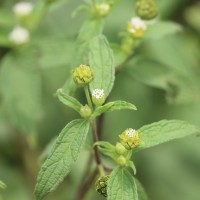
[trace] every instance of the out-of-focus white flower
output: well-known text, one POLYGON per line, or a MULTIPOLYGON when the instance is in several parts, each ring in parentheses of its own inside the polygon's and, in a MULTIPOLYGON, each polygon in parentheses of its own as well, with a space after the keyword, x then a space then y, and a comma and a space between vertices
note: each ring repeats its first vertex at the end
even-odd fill
POLYGON ((139 17, 135 17, 133 18, 132 18, 130 22, 128 24, 128 32, 132 34, 134 37, 139 38, 143 37, 145 32, 147 28, 147 26, 144 20, 143 20, 139 17))
POLYGON ((16 27, 10 32, 9 36, 9 40, 16 44, 20 45, 21 44, 27 43, 28 42, 30 38, 29 31, 25 28, 18 26, 16 27))
POLYGON ((13 10, 16 16, 20 17, 24 17, 29 16, 32 12, 34 7, 32 3, 28 2, 20 2, 16 4, 15 4, 13 8, 13 10))
POLYGON ((97 8, 98 12, 101 16, 105 16, 109 14, 111 8, 109 4, 107 3, 101 3, 96 5, 96 10, 97 8))

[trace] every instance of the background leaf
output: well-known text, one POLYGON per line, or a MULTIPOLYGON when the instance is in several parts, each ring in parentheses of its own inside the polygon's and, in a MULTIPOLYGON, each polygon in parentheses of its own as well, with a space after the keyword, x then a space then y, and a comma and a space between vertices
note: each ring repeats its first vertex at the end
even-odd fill
POLYGON ((5 189, 7 187, 5 183, 0 180, 0 189, 5 189))
POLYGON ((22 52, 24 53, 16 53, 8 54, 5 58, 2 64, 0 79, 1 84, 0 87, 3 96, 3 100, 4 110, 13 124, 19 128, 26 133, 30 133, 36 131, 36 127, 39 119, 41 115, 41 75, 37 68, 36 69, 37 64, 33 52, 26 52, 28 53, 22 52))
POLYGON ((158 122, 143 126, 137 131, 142 134, 141 139, 144 144, 139 147, 139 151, 141 149, 144 149, 155 146, 162 143, 167 142, 174 139, 178 139, 184 137, 200 132, 200 129, 197 127, 187 122, 178 120, 162 120, 158 122))
POLYGON ((167 35, 174 34, 180 31, 181 31, 181 27, 180 24, 170 21, 160 22, 162 21, 158 22, 154 24, 148 26, 147 33, 145 34, 145 38, 148 39, 159 39, 167 35))
POLYGON ((44 163, 39 173, 35 190, 35 193, 37 200, 40 200, 50 192, 55 189, 58 185, 71 170, 71 168, 74 163, 77 159, 78 155, 80 151, 83 147, 89 130, 89 122, 81 119, 77 120, 75 120, 66 125, 66 126, 61 132, 57 139, 55 144, 50 155, 44 163))
POLYGON ((111 174, 108 183, 108 200, 138 200, 137 186, 133 177, 125 168, 117 167, 111 174))
POLYGON ((91 41, 90 46, 90 51, 89 60, 90 66, 92 69, 94 73, 94 79, 90 84, 90 89, 91 93, 94 89, 104 89, 104 92, 106 96, 108 96, 113 86, 114 82, 114 72, 115 74, 114 58, 113 53, 106 38, 103 35, 99 35, 91 41))

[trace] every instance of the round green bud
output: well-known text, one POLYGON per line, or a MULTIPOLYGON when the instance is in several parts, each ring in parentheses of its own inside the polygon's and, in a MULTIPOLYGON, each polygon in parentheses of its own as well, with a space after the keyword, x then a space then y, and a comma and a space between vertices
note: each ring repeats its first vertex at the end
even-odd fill
POLYGON ((73 72, 73 78, 75 83, 80 86, 84 86, 90 83, 93 79, 93 73, 90 67, 86 65, 80 65, 80 66, 74 69, 73 72))
POLYGON ((141 18, 146 20, 150 20, 154 18, 158 15, 158 8, 155 0, 139 0, 136 6, 136 11, 137 15, 141 17, 141 18))
POLYGON ((127 153, 127 149, 120 143, 117 143, 115 147, 116 154, 117 153, 121 155, 123 155, 127 153))
POLYGON ((126 166, 127 162, 126 158, 124 156, 120 155, 117 159, 117 163, 122 166, 126 166))
POLYGON ((102 89, 96 89, 92 91, 92 99, 93 103, 97 106, 101 106, 105 101, 106 97, 105 99, 104 90, 102 89))
POLYGON ((97 191, 102 195, 105 197, 107 197, 107 185, 109 177, 109 175, 105 175, 107 176, 103 176, 99 178, 98 179, 95 184, 96 190, 97 191))
POLYGON ((92 112, 91 108, 86 104, 86 105, 81 107, 80 111, 80 115, 84 118, 89 118, 91 116, 92 112))
POLYGON ((126 149, 130 150, 131 149, 135 148, 139 145, 141 144, 141 140, 140 135, 138 132, 131 128, 127 128, 129 129, 126 129, 123 133, 119 135, 120 139, 120 141, 126 149))

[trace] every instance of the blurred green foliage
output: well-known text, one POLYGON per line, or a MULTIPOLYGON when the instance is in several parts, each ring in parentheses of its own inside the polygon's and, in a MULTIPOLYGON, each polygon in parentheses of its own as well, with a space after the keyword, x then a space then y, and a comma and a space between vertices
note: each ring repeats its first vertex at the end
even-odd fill
MULTIPOLYGON (((0 5, 0 180, 4 181, 8 187, 0 192, 0 199, 9 200, 17 199, 24 200, 34 199, 33 190, 40 160, 39 156, 44 151, 45 147, 60 131, 66 123, 78 116, 74 111, 63 106, 54 95, 57 89, 63 86, 70 74, 72 65, 77 62, 74 53, 77 36, 81 26, 88 17, 87 13, 81 12, 75 17, 71 17, 72 11, 80 5, 80 0, 57 0, 46 13, 36 31, 32 34, 29 47, 19 49, 12 49, 8 43, 8 34, 16 23, 15 19, 12 13, 12 8, 16 0, 1 0, 0 5)), ((137 112, 124 111, 106 114, 103 132, 103 138, 113 143, 117 141, 119 133, 129 127, 138 128, 145 124, 163 119, 179 119, 188 121, 199 126, 200 122, 200 56, 200 3, 196 0, 158 0, 161 18, 171 22, 161 23, 148 33, 142 44, 123 72, 116 76, 115 85, 108 100, 125 100, 133 103, 139 108, 137 112), (174 26, 176 21, 181 26, 174 26)), ((200 200, 200 194, 200 137, 192 136, 179 141, 175 141, 138 153, 134 159, 138 172, 137 177, 143 184, 151 200, 200 200)), ((119 43, 119 33, 125 29, 127 22, 134 14, 135 1, 130 0, 124 1, 119 0, 105 22, 104 34, 108 37, 110 43, 119 43)), ((58 189, 47 197, 47 199, 72 200, 78 188, 85 169, 85 163, 89 156, 87 150, 81 153, 70 175, 58 189)), ((85 199, 102 199, 92 187, 85 199)), ((83 94, 77 89, 75 96, 83 100, 83 94)), ((32 1, 35 5, 43 0, 32 1)), ((88 143, 87 149, 89 145, 90 137, 88 143)))

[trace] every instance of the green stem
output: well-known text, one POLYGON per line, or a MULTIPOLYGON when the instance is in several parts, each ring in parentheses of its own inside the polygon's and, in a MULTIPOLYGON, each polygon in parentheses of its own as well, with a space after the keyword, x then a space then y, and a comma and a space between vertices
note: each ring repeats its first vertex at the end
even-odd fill
MULTIPOLYGON (((98 167, 100 175, 103 176, 105 175, 105 172, 104 167, 101 160, 99 151, 98 146, 95 145, 94 148, 95 157, 96 163, 98 167)), ((93 136, 93 143, 95 143, 99 140, 97 132, 96 123, 96 122, 94 119, 91 123, 93 136)))
POLYGON ((88 104, 91 109, 92 110, 93 110, 93 106, 92 103, 89 92, 88 85, 84 86, 84 89, 86 97, 88 104))

